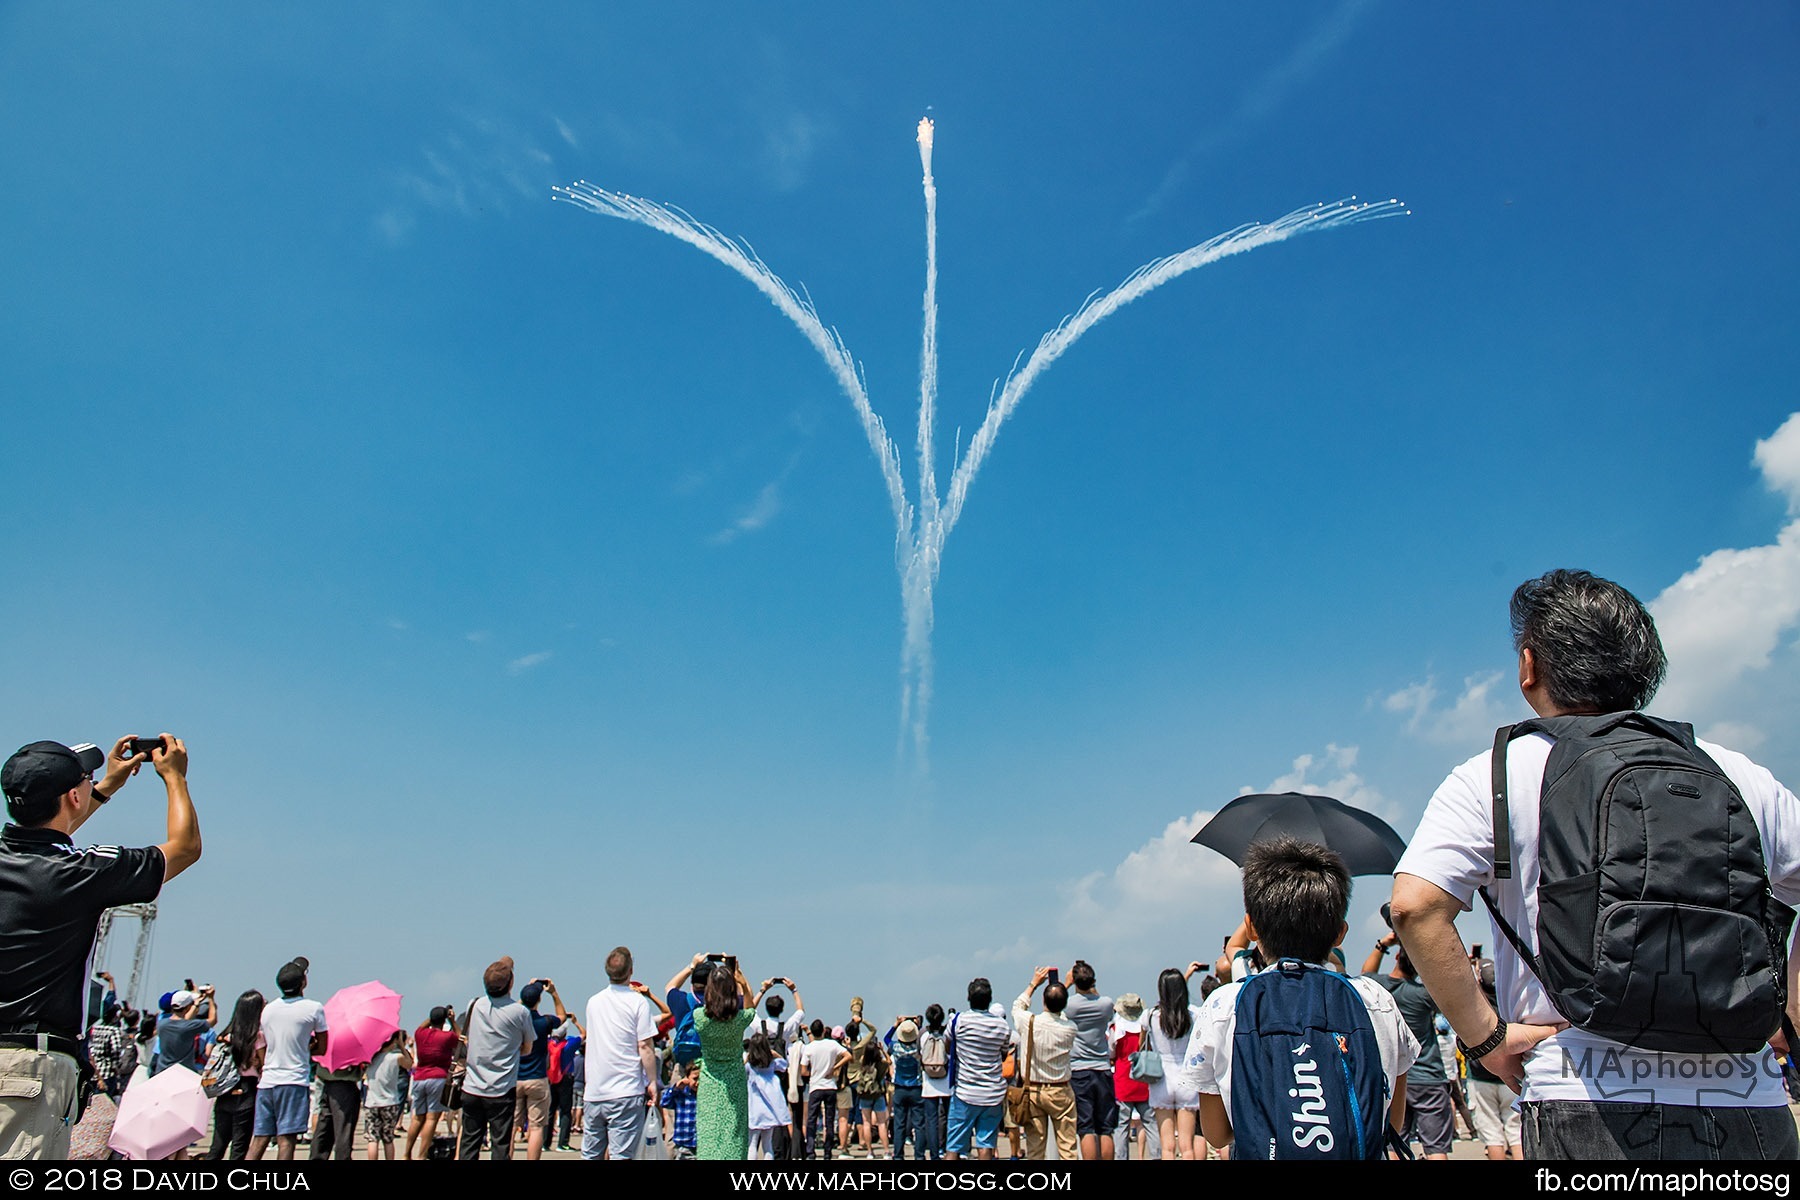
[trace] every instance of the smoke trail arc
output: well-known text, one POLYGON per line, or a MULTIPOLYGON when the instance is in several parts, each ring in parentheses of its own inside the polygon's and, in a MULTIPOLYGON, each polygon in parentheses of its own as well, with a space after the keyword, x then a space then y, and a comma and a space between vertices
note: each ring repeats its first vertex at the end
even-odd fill
POLYGON ((677 238, 713 257, 749 281, 795 325, 819 353, 851 401, 881 471, 895 519, 895 554, 903 612, 900 725, 902 752, 910 733, 915 766, 926 771, 933 664, 934 586, 941 570, 943 546, 962 515, 969 491, 1003 425, 1038 378, 1091 328, 1129 303, 1172 280, 1221 259, 1297 236, 1405 214, 1400 201, 1319 203, 1269 222, 1241 226, 1177 253, 1145 263, 1109 292, 1095 293, 1053 329, 996 386, 983 421, 966 448, 953 455, 949 487, 940 503, 934 445, 938 387, 937 302, 937 196, 932 168, 935 126, 928 118, 920 121, 917 134, 926 214, 926 274, 923 300, 917 441, 920 498, 916 509, 908 499, 897 447, 870 402, 864 377, 837 332, 823 323, 810 299, 774 274, 747 243, 732 239, 676 208, 602 189, 584 181, 553 189, 553 196, 590 212, 636 223, 677 238))

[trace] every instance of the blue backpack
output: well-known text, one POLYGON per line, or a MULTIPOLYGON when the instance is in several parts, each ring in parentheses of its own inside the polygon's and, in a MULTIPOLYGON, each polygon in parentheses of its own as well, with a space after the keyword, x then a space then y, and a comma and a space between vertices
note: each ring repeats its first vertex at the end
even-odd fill
POLYGON ((1230 1115, 1236 1145, 1232 1159, 1381 1159, 1387 1144, 1389 1089, 1372 1023, 1363 996, 1340 974, 1291 960, 1284 960, 1249 978, 1238 993, 1232 1053, 1230 1115))
POLYGON ((702 1054, 702 1048, 694 1017, 697 1006, 688 1009, 679 1020, 675 1028, 671 1045, 671 1056, 676 1063, 685 1064, 698 1060, 702 1054))
POLYGON ((921 1085, 922 1070, 918 1042, 907 1043, 896 1040, 890 1049, 893 1065, 893 1083, 897 1086, 913 1087, 921 1085))

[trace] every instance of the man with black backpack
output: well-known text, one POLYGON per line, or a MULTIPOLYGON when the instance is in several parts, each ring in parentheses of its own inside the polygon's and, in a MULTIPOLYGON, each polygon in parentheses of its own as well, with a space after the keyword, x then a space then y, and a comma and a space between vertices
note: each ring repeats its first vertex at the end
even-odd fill
POLYGON ((1418 972, 1457 1033, 1465 1053, 1522 1094, 1522 1134, 1526 1158, 1797 1158, 1800 1148, 1769 1042, 1782 1037, 1792 985, 1788 943, 1800 886, 1800 799, 1745 756, 1695 738, 1691 728, 1641 714, 1663 678, 1667 660, 1650 614, 1626 589, 1583 571, 1556 570, 1520 585, 1510 602, 1520 690, 1537 718, 1498 730, 1493 749, 1461 764, 1437 790, 1396 872, 1392 920, 1418 972), (1496 924, 1496 1006, 1484 998, 1453 921, 1480 890, 1496 924))

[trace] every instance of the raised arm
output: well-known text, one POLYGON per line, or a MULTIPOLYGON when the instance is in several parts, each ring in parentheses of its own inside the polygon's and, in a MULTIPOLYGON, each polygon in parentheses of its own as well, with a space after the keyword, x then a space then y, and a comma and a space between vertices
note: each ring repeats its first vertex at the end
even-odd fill
POLYGON ((545 978, 542 982, 543 987, 552 997, 557 1017, 559 1023, 566 1023, 569 1019, 570 1015, 559 995, 553 981, 545 978))
POLYGON ((693 957, 689 965, 681 970, 671 978, 663 990, 665 994, 679 990, 686 985, 693 972, 705 959, 705 953, 697 953, 693 957))
POLYGON ((201 835, 196 811, 190 796, 185 775, 189 762, 184 742, 170 734, 163 733, 163 746, 153 751, 151 756, 154 767, 163 780, 167 794, 167 840, 159 846, 165 858, 165 884, 198 861, 202 852, 201 835))
MULTIPOLYGON (((669 1007, 663 999, 642 983, 632 983, 630 986, 633 991, 646 998, 657 1008, 662 1017, 667 1017, 671 1015, 669 1007)), ((679 984, 673 984, 669 990, 674 990, 679 984)), ((581 1036, 586 1036, 584 1031, 581 1036)))
POLYGON ((1398 942, 1398 936, 1391 931, 1379 939, 1362 964, 1361 975, 1378 975, 1384 966, 1386 951, 1398 942))

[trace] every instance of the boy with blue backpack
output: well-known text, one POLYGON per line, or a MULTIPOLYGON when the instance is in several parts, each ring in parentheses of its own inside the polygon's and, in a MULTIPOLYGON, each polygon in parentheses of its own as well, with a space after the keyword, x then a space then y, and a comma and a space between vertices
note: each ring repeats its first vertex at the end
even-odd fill
POLYGON ((1325 964, 1345 933, 1351 882, 1341 857, 1327 848, 1285 837, 1251 846, 1242 865, 1246 924, 1268 967, 1216 989, 1202 1005, 1185 1065, 1199 1081, 1201 1126, 1208 1145, 1233 1146, 1233 1159, 1379 1159, 1404 1118, 1405 1091, 1397 1086, 1420 1050, 1390 994, 1371 979, 1349 979, 1325 964))

